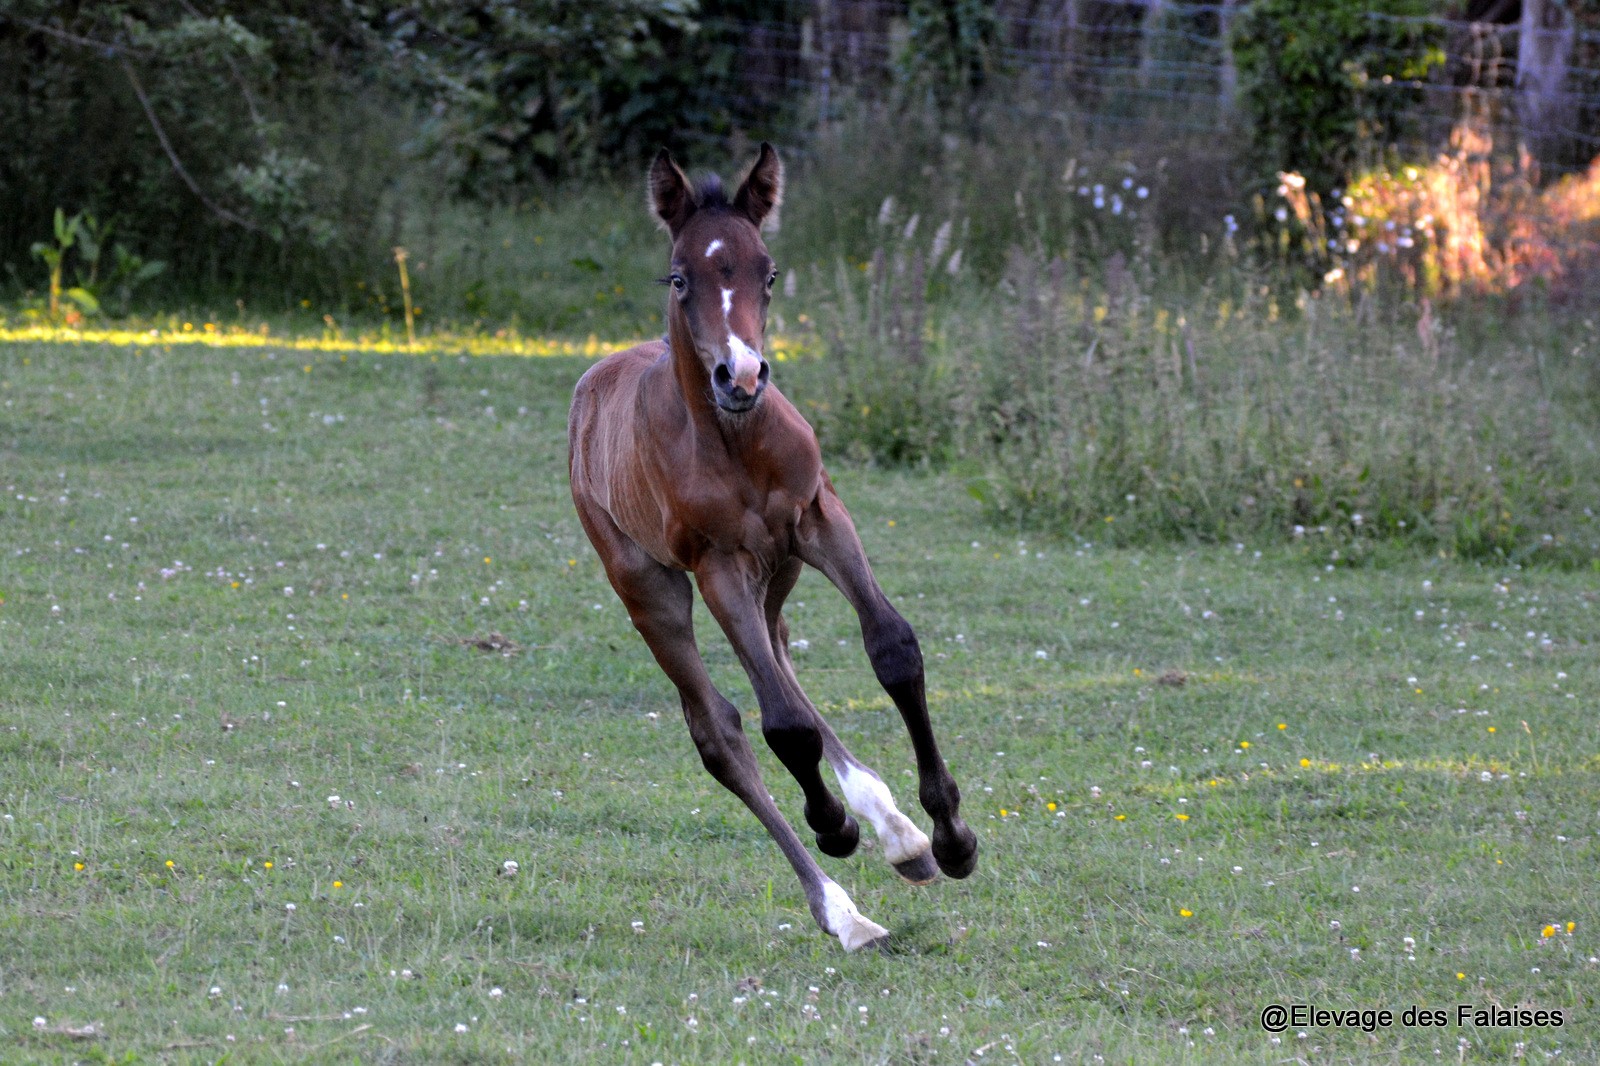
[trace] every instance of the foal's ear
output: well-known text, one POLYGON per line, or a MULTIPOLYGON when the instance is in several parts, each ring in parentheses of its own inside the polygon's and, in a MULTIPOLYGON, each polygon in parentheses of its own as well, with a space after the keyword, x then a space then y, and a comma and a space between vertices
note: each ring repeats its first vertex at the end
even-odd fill
POLYGON ((765 219, 775 224, 776 217, 773 213, 782 200, 783 166, 775 150, 770 143, 762 142, 759 157, 735 194, 733 203, 735 210, 743 214, 759 228, 765 219))
POLYGON ((675 237, 697 208, 690 182, 664 146, 656 156, 649 173, 648 190, 651 208, 671 236, 675 237))

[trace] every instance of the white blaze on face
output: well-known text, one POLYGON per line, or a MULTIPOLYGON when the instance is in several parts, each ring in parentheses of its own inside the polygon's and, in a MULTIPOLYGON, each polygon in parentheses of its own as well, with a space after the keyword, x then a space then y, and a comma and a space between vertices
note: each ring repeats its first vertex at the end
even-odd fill
POLYGON ((848 804, 856 814, 870 822, 884 846, 885 857, 891 864, 900 864, 927 853, 931 846, 929 838, 898 809, 885 783, 870 771, 854 763, 844 761, 833 767, 848 804))
POLYGON ((719 250, 723 247, 723 242, 719 239, 714 239, 707 247, 705 253, 705 258, 710 258, 719 250))
POLYGON ((733 383, 748 393, 755 393, 758 384, 761 365, 761 355, 733 333, 730 320, 734 293, 732 289, 720 289, 725 320, 728 325, 728 340, 729 368, 733 383))
POLYGON ((823 883, 825 930, 839 938, 846 951, 854 951, 889 934, 887 930, 861 915, 846 892, 833 881, 825 879, 823 883))

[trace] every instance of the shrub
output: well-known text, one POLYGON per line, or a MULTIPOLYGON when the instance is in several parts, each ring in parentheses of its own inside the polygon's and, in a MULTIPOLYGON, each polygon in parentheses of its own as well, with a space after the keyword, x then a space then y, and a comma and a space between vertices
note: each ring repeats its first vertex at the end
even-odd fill
POLYGON ((1244 9, 1231 43, 1240 78, 1240 99, 1262 181, 1283 170, 1304 173, 1315 191, 1325 193, 1339 185, 1356 169, 1362 151, 1381 150, 1399 139, 1409 110, 1420 98, 1415 88, 1433 67, 1443 64, 1442 24, 1422 18, 1435 13, 1429 0, 1256 0, 1244 9))
POLYGON ((1001 284, 936 310, 919 344, 894 339, 870 313, 842 312, 830 356, 808 369, 796 390, 833 448, 895 463, 919 457, 946 461, 967 474, 972 491, 998 519, 1112 542, 1290 536, 1331 538, 1345 559, 1359 558, 1378 540, 1400 538, 1468 556, 1512 557, 1563 548, 1595 496, 1600 470, 1593 416, 1596 383, 1588 367, 1600 337, 1589 321, 1576 345, 1557 328, 1541 338, 1517 339, 1499 327, 1467 342, 1429 303, 1388 305, 1335 292, 1281 300, 1266 278, 1219 252, 1212 284, 1191 293, 1153 285, 1154 268, 1114 253, 1099 272, 1083 272, 1067 259, 1014 251, 1001 284))

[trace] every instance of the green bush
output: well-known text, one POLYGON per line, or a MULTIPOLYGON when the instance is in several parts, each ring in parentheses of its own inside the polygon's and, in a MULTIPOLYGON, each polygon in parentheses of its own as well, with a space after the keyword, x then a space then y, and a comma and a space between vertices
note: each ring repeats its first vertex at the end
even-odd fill
POLYGON ((1260 181, 1267 185, 1279 171, 1301 171, 1315 190, 1324 193, 1346 180, 1363 152, 1379 151, 1400 139, 1408 113, 1421 100, 1417 85, 1430 69, 1444 62, 1442 25, 1422 18, 1436 13, 1436 4, 1421 0, 1253 0, 1236 24, 1231 47, 1239 71, 1240 99, 1260 181))
POLYGON ((565 192, 550 183, 629 173, 664 141, 680 149, 685 136, 771 135, 790 113, 742 89, 739 46, 751 20, 798 23, 799 4, 738 0, 601 0, 478 5, 439 0, 405 5, 378 0, 323 5, 296 0, 223 0, 205 7, 140 0, 61 5, 45 0, 14 0, 0 6, 0 70, 19 72, 0 83, 0 265, 14 290, 39 290, 46 282, 29 249, 48 234, 56 207, 115 222, 127 243, 169 263, 167 301, 298 307, 340 311, 368 303, 359 286, 387 267, 391 249, 420 217, 449 210, 457 203, 518 205, 565 192))

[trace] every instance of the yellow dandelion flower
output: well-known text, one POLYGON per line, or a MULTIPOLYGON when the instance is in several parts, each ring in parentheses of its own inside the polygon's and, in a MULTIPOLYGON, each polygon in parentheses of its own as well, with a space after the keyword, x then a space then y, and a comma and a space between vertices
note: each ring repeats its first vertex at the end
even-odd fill
POLYGON ((165 864, 166 868, 171 869, 175 868, 175 864, 173 860, 166 860, 165 864))
POLYGON ((1142 670, 1139 668, 1133 668, 1133 672, 1134 676, 1142 676, 1142 670))
POLYGON ((1250 747, 1250 743, 1247 741, 1241 741, 1238 746, 1242 749, 1247 749, 1250 747))
POLYGON ((332 883, 332 889, 339 889, 343 887, 342 881, 337 880, 332 883))
POLYGON ((1057 810, 1057 805, 1053 802, 1047 802, 1047 811, 1053 812, 1057 810))
POLYGON ((1307 758, 1300 758, 1299 765, 1303 768, 1309 768, 1312 762, 1307 758))
POLYGON ((1542 930, 1542 937, 1549 938, 1555 936, 1557 931, 1556 927, 1553 925, 1545 925, 1542 930))
POLYGON ((1423 690, 1421 688, 1418 688, 1414 689, 1415 694, 1422 694, 1423 690))
POLYGON ((1489 733, 1496 733, 1496 728, 1492 726, 1487 727, 1489 733))
POLYGON ((1008 810, 1002 807, 999 812, 1002 819, 1008 816, 1008 810))
POLYGON ((263 862, 263 868, 268 870, 272 869, 274 865, 272 861, 268 860, 268 861, 263 862))
POLYGON ((1287 729, 1287 723, 1278 723, 1277 728, 1281 731, 1287 729))
POLYGON ((1121 822, 1126 820, 1126 815, 1120 813, 1115 816, 1115 821, 1121 822))
POLYGON ((240 586, 240 582, 235 581, 231 583, 231 589, 238 589, 240 586))
POLYGON ((1459 980, 1465 980, 1465 974, 1461 972, 1457 972, 1455 977, 1459 980))
POLYGON ((85 864, 81 862, 74 862, 74 870, 80 872, 85 869, 85 864))
POLYGON ((1185 908, 1184 909, 1180 909, 1179 913, 1181 917, 1188 918, 1193 916, 1193 912, 1185 908))
POLYGON ((1570 935, 1575 931, 1575 921, 1570 921, 1566 923, 1565 931, 1570 935))
POLYGON ((1187 822, 1190 816, 1184 813, 1178 813, 1174 816, 1181 822, 1187 822))
POLYGON ((489 556, 485 556, 483 560, 486 565, 492 563, 492 558, 489 556))
POLYGON ((890 518, 887 522, 888 527, 893 528, 896 526, 896 521, 890 518))

